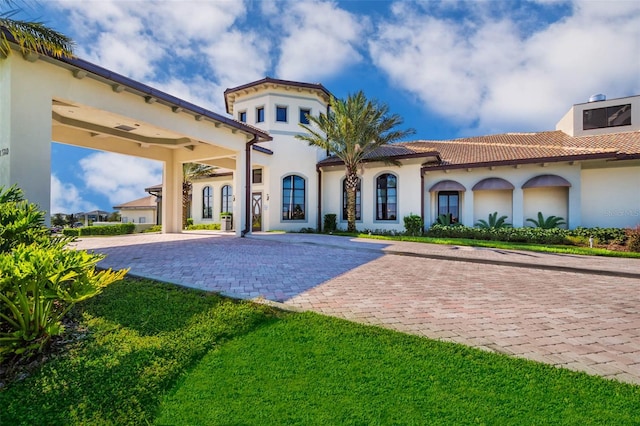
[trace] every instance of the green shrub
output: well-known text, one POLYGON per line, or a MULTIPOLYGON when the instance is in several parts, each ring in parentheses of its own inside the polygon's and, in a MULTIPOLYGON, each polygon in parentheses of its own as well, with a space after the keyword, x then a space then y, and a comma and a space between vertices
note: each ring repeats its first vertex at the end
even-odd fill
POLYGON ((537 220, 529 218, 525 221, 533 223, 535 227, 545 229, 550 229, 557 228, 562 225, 566 225, 564 218, 552 215, 545 218, 541 212, 538 212, 537 220))
POLYGON ((135 223, 119 223, 121 224, 98 226, 93 226, 77 228, 80 236, 101 235, 119 235, 130 234, 135 231, 135 223))
POLYGON ((403 218, 405 227, 405 234, 412 236, 418 236, 422 235, 423 231, 423 221, 420 215, 411 214, 403 218))
POLYGON ((221 228, 221 224, 219 223, 213 223, 209 224, 206 224, 188 225, 187 230, 220 230, 221 228))
POLYGON ((329 213, 324 215, 324 232, 335 232, 337 228, 337 215, 332 213, 329 213))
POLYGON ((475 228, 464 226, 447 226, 435 224, 424 235, 436 238, 458 238, 501 241, 512 242, 524 242, 553 245, 560 244, 566 244, 569 231, 558 228, 551 229, 535 228, 526 227, 522 228, 515 228, 509 227, 492 229, 490 228, 475 228))
POLYGON ((513 226, 505 221, 508 217, 504 215, 498 218, 498 211, 488 215, 488 221, 483 220, 479 220, 475 225, 476 227, 488 229, 494 229, 510 227, 513 226))
POLYGON ((194 221, 193 218, 187 218, 186 222, 187 228, 187 230, 189 226, 193 226, 194 225, 194 221))
POLYGON ((78 250, 64 248, 73 238, 51 236, 44 224, 44 213, 24 199, 22 191, 14 186, 8 189, 0 188, 0 234, 2 238, 0 248, 0 362, 13 354, 27 356, 36 351, 42 350, 51 337, 63 333, 62 318, 74 304, 98 294, 107 285, 122 278, 127 271, 95 271, 95 264, 104 257, 78 250))
POLYGON ((63 235, 71 237, 76 237, 80 236, 80 228, 64 228, 62 231, 63 235))
POLYGON ((162 226, 160 225, 155 225, 142 231, 144 233, 148 233, 161 232, 162 230, 162 226))
POLYGON ((626 239, 625 229, 619 228, 600 228, 598 227, 590 228, 579 227, 570 231, 571 235, 578 237, 593 238, 599 243, 604 244, 608 244, 612 243, 617 244, 622 244, 626 239))

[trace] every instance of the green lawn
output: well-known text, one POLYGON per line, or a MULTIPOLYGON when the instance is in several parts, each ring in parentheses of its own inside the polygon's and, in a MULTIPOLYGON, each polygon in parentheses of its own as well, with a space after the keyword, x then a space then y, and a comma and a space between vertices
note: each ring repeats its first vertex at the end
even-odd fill
POLYGON ((49 424, 59 425, 98 424, 254 425, 306 424, 581 424, 640 424, 640 387, 624 384, 517 359, 308 313, 288 313, 246 302, 236 302, 210 294, 147 281, 126 280, 108 287, 102 295, 83 304, 76 314, 87 331, 86 337, 73 345, 67 355, 51 359, 26 380, 12 384, 0 392, 0 425, 49 424))

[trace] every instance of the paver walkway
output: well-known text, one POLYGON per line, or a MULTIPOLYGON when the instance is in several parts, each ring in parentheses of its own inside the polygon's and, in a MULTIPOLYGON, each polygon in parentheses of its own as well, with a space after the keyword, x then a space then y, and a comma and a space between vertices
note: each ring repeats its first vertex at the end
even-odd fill
POLYGON ((224 234, 185 233, 181 234, 151 234, 104 238, 85 238, 76 246, 108 254, 101 267, 131 267, 132 274, 219 292, 233 297, 248 298, 262 297, 289 306, 438 339, 460 343, 633 383, 640 384, 640 259, 601 258, 347 238, 324 235, 257 233, 248 238, 238 238, 224 234))

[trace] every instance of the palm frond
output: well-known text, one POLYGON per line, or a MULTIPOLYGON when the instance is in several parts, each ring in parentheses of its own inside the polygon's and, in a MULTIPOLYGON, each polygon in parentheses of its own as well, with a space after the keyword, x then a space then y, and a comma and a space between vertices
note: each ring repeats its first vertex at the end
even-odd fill
POLYGON ((55 57, 73 57, 73 53, 74 43, 72 39, 61 33, 52 29, 40 22, 31 22, 11 19, 12 12, 4 13, 0 18, 0 54, 7 57, 11 52, 11 48, 9 42, 10 37, 19 45, 20 49, 23 53, 31 51, 44 54, 49 54, 55 57))

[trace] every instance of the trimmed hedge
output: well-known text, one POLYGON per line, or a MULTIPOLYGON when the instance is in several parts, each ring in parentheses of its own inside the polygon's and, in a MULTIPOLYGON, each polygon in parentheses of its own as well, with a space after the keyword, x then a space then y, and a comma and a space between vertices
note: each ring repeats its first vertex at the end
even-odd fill
POLYGON ((209 224, 201 224, 189 225, 187 226, 187 230, 221 230, 221 224, 219 223, 213 223, 209 224))
POLYGON ((79 236, 102 235, 117 235, 132 234, 135 230, 135 224, 131 223, 123 223, 119 224, 102 226, 93 226, 78 228, 67 228, 63 229, 63 234, 69 236, 79 236))

